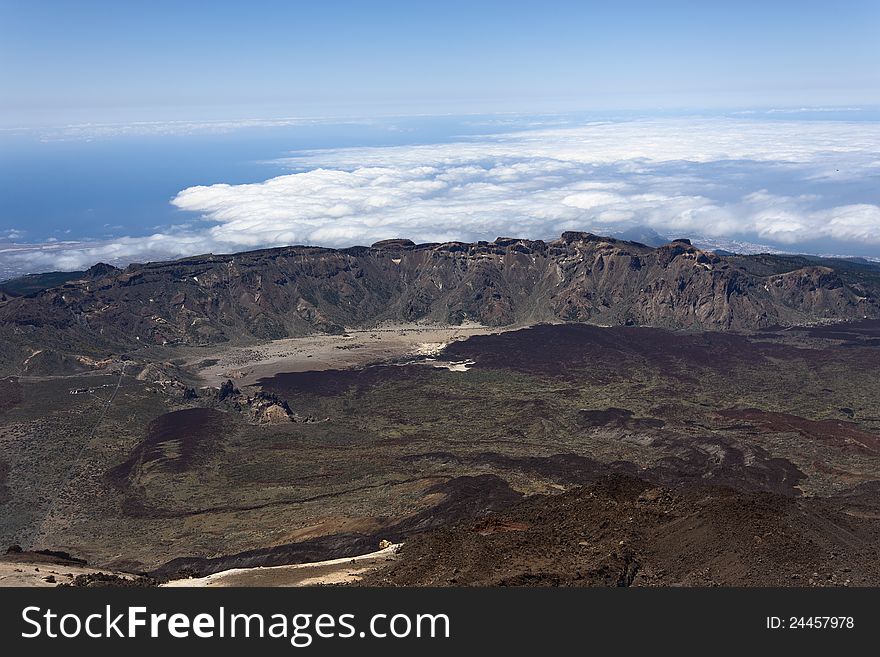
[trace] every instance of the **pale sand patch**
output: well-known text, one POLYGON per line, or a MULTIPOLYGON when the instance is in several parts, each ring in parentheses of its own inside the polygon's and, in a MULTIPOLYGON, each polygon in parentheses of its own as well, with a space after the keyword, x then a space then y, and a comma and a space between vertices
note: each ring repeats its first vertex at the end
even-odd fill
POLYGON ((434 365, 435 368, 444 369, 455 372, 466 372, 476 363, 472 360, 465 360, 465 361, 438 363, 434 365))
POLYGON ((93 574, 100 572, 116 575, 122 577, 135 577, 128 574, 116 572, 106 569, 98 569, 89 567, 60 565, 42 562, 14 562, 0 561, 0 587, 55 587, 62 583, 70 583, 76 575, 93 574), (48 582, 43 579, 48 576, 53 576, 56 582, 48 582))
POLYGON ((432 356, 436 356, 449 344, 445 342, 425 342, 417 345, 413 351, 413 355, 429 357, 432 356))
POLYGON ((161 585, 165 587, 287 587, 345 583, 355 581, 368 572, 383 565, 396 558, 401 544, 394 544, 381 550, 363 555, 313 563, 268 567, 244 568, 231 569, 199 578, 173 580, 161 585))
POLYGON ((384 325, 378 328, 351 330, 344 336, 322 335, 276 340, 255 346, 226 348, 212 353, 202 352, 187 363, 190 368, 197 369, 199 362, 215 358, 218 362, 198 370, 198 374, 208 386, 218 386, 227 379, 234 379, 239 386, 254 385, 259 379, 282 373, 356 368, 409 356, 426 357, 437 355, 450 343, 477 335, 488 335, 521 328, 523 326, 489 327, 473 323, 468 323, 458 326, 447 326, 416 324, 384 325))

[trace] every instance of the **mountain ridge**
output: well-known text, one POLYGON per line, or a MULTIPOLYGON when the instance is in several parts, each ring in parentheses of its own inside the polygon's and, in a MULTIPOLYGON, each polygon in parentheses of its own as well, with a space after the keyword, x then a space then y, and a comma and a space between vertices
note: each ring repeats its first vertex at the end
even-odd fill
POLYGON ((161 346, 254 342, 319 333, 341 333, 350 327, 368 327, 383 322, 431 322, 454 325, 471 321, 495 327, 553 321, 573 321, 607 325, 646 325, 685 330, 747 330, 824 321, 841 321, 880 316, 880 270, 869 266, 787 256, 723 256, 698 249, 682 238, 657 247, 571 230, 552 242, 504 237, 494 241, 415 244, 403 239, 341 249, 307 246, 291 246, 226 255, 200 255, 173 261, 131 265, 124 269, 97 264, 79 280, 0 302, 0 331, 12 344, 35 349, 47 347, 69 352, 114 352, 146 345, 161 346))

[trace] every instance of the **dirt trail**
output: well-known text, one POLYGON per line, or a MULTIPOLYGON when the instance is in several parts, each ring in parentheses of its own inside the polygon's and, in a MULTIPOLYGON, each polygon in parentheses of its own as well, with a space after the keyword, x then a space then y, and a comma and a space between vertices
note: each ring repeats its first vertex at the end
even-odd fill
POLYGON ((67 488, 72 482, 80 465, 83 456, 95 439, 99 428, 120 390, 125 374, 126 361, 123 359, 116 384, 108 398, 101 406, 100 412, 90 431, 83 441, 82 446, 75 457, 71 460, 70 465, 58 486, 53 497, 51 498, 41 521, 35 525, 33 530, 24 543, 31 548, 35 548, 53 521, 53 516, 57 509, 58 501, 64 494, 67 488))
POLYGON ((173 580, 161 586, 169 587, 284 587, 350 583, 359 579, 367 573, 381 566, 386 566, 396 558, 400 544, 394 544, 381 550, 368 554, 313 563, 270 567, 238 568, 219 572, 204 577, 173 580))

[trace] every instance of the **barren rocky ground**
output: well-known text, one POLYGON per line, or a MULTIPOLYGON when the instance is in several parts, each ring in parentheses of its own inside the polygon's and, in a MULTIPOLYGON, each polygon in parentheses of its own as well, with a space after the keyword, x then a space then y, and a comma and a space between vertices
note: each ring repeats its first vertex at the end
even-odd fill
POLYGON ((410 539, 397 560, 368 574, 360 584, 414 586, 876 586, 880 576, 877 560, 880 531, 876 517, 868 518, 850 513, 843 499, 796 498, 767 492, 747 492, 708 486, 662 488, 639 479, 617 475, 555 496, 535 496, 491 517, 457 523, 410 539))
POLYGON ((366 577, 368 583, 400 585, 566 584, 597 585, 880 584, 875 552, 880 505, 880 323, 874 316, 876 272, 859 264, 831 272, 793 257, 708 257, 681 241, 657 249, 572 233, 549 245, 510 240, 474 245, 382 245, 356 252, 286 250, 116 270, 93 271, 85 280, 1 302, 0 328, 13 339, 0 345, 0 544, 68 552, 97 570, 147 573, 158 579, 332 560, 375 552, 382 541, 404 542, 398 560, 366 577), (302 305, 278 341, 259 340, 253 332, 239 340, 218 341, 224 332, 283 310, 293 291, 263 297, 270 267, 294 266, 300 295, 332 269, 338 288, 313 309, 302 305), (346 295, 376 294, 373 268, 381 269, 391 315, 372 327, 353 326, 310 337, 298 334, 340 309, 346 295), (522 329, 508 323, 533 317, 538 300, 553 322, 522 329), (171 272, 188 291, 166 300, 159 282, 171 272), (498 326, 443 326, 457 312, 498 326), (396 256, 420 285, 400 291, 396 256), (151 326, 150 345, 123 345, 151 326), (616 297, 635 285, 642 291, 621 307, 616 297), (648 287, 648 270, 666 281, 662 290, 648 287), (678 326, 640 326, 652 317, 678 326), (104 329, 107 342, 87 342, 104 329), (558 322, 586 317, 592 324, 558 322))
POLYGON ((549 325, 452 342, 440 355, 404 358, 369 367, 280 374, 231 391, 222 401, 218 389, 202 388, 190 397, 181 386, 119 368, 83 376, 3 379, 2 444, 3 542, 65 550, 98 567, 170 577, 182 572, 204 575, 234 568, 319 561, 373 552, 381 540, 406 541, 399 562, 370 582, 398 584, 608 584, 617 582, 621 564, 638 563, 630 584, 861 584, 876 583, 871 547, 880 512, 874 496, 880 471, 880 397, 876 378, 852 373, 877 371, 876 321, 832 327, 774 330, 751 334, 677 333, 652 328, 549 325), (255 419, 251 406, 260 394, 288 403, 292 415, 267 424, 255 419), (436 360, 473 362, 465 372, 435 366, 436 360))

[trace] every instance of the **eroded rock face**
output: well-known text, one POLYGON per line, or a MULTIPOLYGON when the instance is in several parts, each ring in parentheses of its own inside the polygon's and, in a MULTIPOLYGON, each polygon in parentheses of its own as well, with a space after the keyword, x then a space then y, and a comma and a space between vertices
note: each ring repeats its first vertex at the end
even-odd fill
POLYGON ((277 404, 272 404, 260 410, 257 420, 260 424, 278 424, 287 423, 291 421, 290 415, 287 409, 277 404))
POLYGON ((292 410, 287 400, 271 392, 258 391, 250 396, 244 394, 235 386, 231 380, 226 380, 217 391, 216 400, 220 406, 245 414, 251 422, 258 424, 280 424, 294 422, 303 422, 307 423, 316 421, 313 417, 300 415, 292 410))
POLYGON ((259 424, 279 424, 297 421, 298 417, 292 410, 287 401, 271 393, 258 392, 253 396, 246 399, 246 407, 251 420, 259 424))
POLYGON ((47 290, 29 298, 13 298, 0 305, 0 329, 17 343, 73 349, 82 344, 112 349, 125 345, 206 344, 230 340, 253 341, 320 333, 341 333, 344 327, 371 325, 379 321, 431 321, 455 324, 468 320, 490 325, 562 320, 617 325, 648 325, 686 329, 747 329, 824 320, 838 320, 880 316, 880 271, 867 276, 789 257, 756 256, 754 262, 743 256, 727 257, 701 251, 682 239, 656 248, 579 232, 568 232, 553 242, 506 238, 490 242, 415 245, 403 239, 339 250, 310 247, 291 247, 223 256, 200 256, 172 262, 132 265, 124 270, 95 266, 89 277, 47 290))

